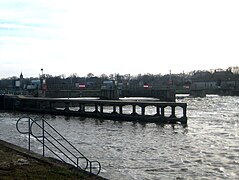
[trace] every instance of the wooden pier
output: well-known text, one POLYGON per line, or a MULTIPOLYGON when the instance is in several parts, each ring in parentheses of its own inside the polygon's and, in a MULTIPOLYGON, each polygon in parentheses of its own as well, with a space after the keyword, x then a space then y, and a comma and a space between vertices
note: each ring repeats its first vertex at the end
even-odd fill
POLYGON ((177 123, 183 124, 187 124, 187 115, 186 117, 187 104, 185 103, 166 102, 152 101, 121 100, 106 100, 84 99, 41 98, 28 97, 20 96, 4 96, 4 109, 9 110, 13 110, 31 112, 44 113, 57 115, 76 116, 86 117, 99 118, 122 121, 148 122, 176 124, 177 123))

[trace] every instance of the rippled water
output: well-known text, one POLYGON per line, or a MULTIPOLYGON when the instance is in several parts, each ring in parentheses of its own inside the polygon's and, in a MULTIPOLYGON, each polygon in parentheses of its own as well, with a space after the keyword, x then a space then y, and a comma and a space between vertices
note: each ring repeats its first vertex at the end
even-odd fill
MULTIPOLYGON (((102 163, 102 168, 101 176, 111 179, 196 179, 239 179, 239 97, 230 97, 208 96, 205 98, 189 98, 179 99, 178 102, 186 102, 188 105, 187 117, 188 115, 188 127, 183 127, 179 125, 172 126, 170 125, 144 124, 128 122, 121 122, 106 120, 101 120, 85 118, 68 118, 60 116, 44 116, 45 119, 58 130, 73 144, 89 158, 98 160, 102 163)), ((17 132, 15 126, 17 119, 24 114, 0 112, 0 127, 1 125, 0 138, 2 139, 22 146, 27 147, 27 138, 17 132)), ((35 150, 40 152, 40 149, 36 143, 35 150)), ((33 117, 38 117, 38 115, 30 115, 33 117)))

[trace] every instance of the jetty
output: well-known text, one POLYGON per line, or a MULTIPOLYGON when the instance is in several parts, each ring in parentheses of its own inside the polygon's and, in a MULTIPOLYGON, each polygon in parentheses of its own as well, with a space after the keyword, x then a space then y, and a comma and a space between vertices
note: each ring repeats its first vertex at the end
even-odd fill
POLYGON ((85 117, 98 118, 121 121, 146 122, 160 123, 169 124, 187 124, 187 118, 186 114, 187 108, 187 104, 185 103, 168 102, 152 101, 148 101, 144 100, 140 101, 134 100, 109 100, 87 99, 79 99, 57 98, 50 98, 32 97, 9 95, 0 95, 0 109, 9 110, 28 112, 51 114, 55 115, 74 116, 85 117), (146 110, 148 108, 153 109, 153 113, 149 114, 146 110))

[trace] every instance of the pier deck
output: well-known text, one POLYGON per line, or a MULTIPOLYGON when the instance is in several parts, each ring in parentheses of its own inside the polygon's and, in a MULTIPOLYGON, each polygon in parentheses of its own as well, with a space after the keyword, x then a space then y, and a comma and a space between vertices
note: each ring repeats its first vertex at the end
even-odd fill
POLYGON ((186 117, 187 104, 185 103, 166 102, 152 101, 146 101, 124 100, 105 100, 83 99, 42 98, 27 97, 21 96, 4 96, 4 109, 13 110, 33 112, 53 114, 56 115, 77 116, 99 118, 115 120, 124 121, 150 122, 176 124, 175 123, 187 124, 187 115, 186 117), (152 113, 148 113, 147 108, 151 109, 152 113))

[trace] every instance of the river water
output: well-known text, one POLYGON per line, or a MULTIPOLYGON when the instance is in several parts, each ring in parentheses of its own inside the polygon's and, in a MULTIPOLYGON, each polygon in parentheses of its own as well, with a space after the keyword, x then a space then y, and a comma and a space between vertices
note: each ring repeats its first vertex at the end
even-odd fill
MULTIPOLYGON (((89 158, 100 161, 102 166, 101 176, 111 179, 120 179, 124 180, 131 179, 239 179, 239 97, 208 96, 204 98, 193 98, 187 97, 178 99, 177 102, 186 102, 188 105, 187 113, 188 119, 188 126, 184 127, 180 125, 158 125, 154 123, 145 124, 128 122, 123 122, 74 117, 52 116, 44 115, 44 118, 82 152, 89 158)), ((22 146, 27 148, 27 137, 18 133, 15 126, 17 119, 26 114, 18 113, 0 112, 0 139, 22 146)), ((35 150, 40 152, 41 149, 36 142, 35 150)), ((30 114, 34 119, 41 115, 30 114)))

